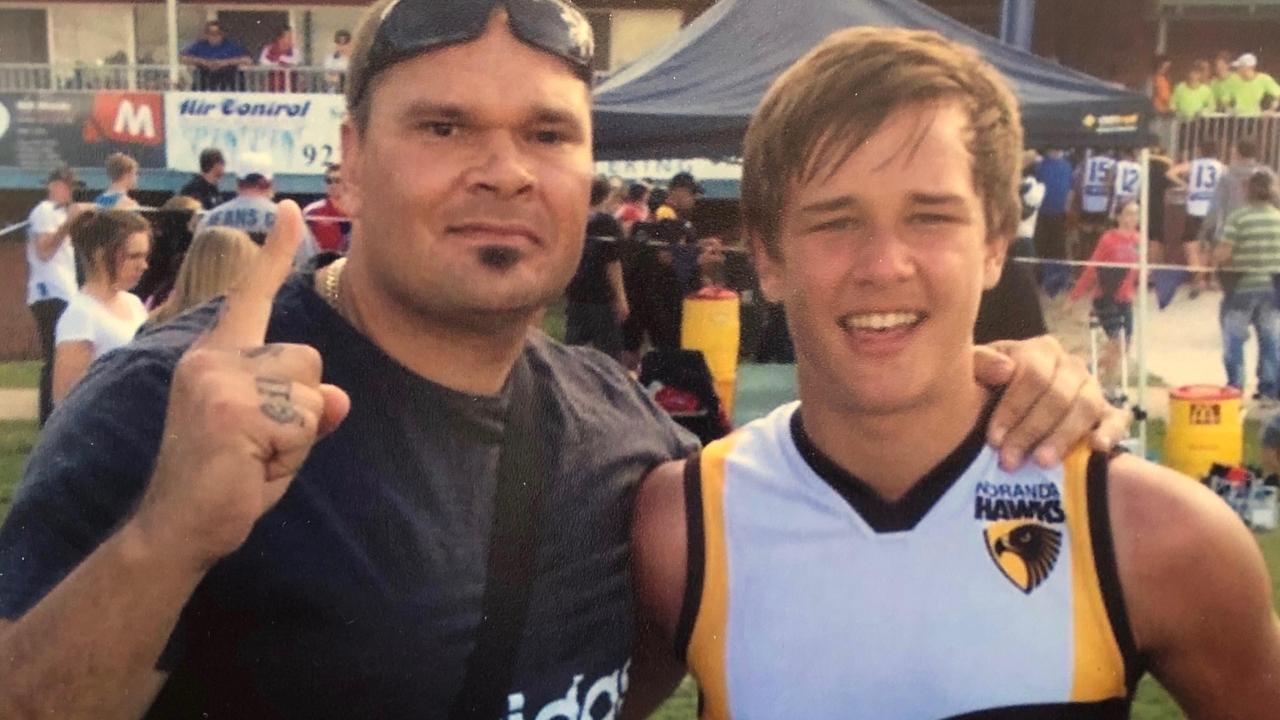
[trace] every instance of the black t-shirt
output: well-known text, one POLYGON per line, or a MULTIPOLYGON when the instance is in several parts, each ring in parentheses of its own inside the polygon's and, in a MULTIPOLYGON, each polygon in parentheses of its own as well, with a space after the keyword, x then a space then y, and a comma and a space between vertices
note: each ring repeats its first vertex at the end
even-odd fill
MULTIPOLYGON (((343 387, 353 399, 350 415, 335 433, 317 444, 284 498, 258 522, 242 548, 215 565, 191 597, 158 667, 171 672, 150 717, 438 718, 457 693, 479 621, 507 396, 477 397, 453 391, 407 371, 336 315, 310 287, 311 277, 297 274, 276 299, 268 340, 309 344, 324 357, 324 381, 343 387)), ((552 448, 528 619, 508 704, 532 720, 544 709, 594 708, 600 718, 624 692, 632 638, 632 603, 628 570, 628 536, 634 488, 647 469, 696 447, 612 360, 590 349, 564 347, 540 335, 526 345, 527 372, 557 421, 544 439, 552 448)), ((215 315, 212 304, 159 328, 96 362, 41 434, 0 537, 0 617, 14 619, 29 609, 128 517, 145 487, 161 438, 169 383, 176 360, 215 315)))
POLYGON ((974 339, 979 345, 1001 340, 1022 340, 1047 334, 1047 329, 1039 302, 1039 297, 1036 283, 1027 265, 1015 262, 1011 253, 1006 258, 1001 277, 996 286, 983 294, 975 324, 974 339))
POLYGON ((579 266, 566 291, 566 297, 570 303, 608 305, 613 301, 613 289, 608 280, 606 270, 610 263, 619 261, 619 242, 623 234, 621 226, 612 215, 602 212, 593 212, 587 225, 583 253, 579 266))
POLYGON ((194 198, 199 201, 205 210, 210 210, 223 202, 224 198, 217 185, 210 182, 201 175, 195 175, 189 182, 182 187, 178 194, 194 198))
POLYGON ((1170 183, 1167 177, 1167 173, 1170 168, 1170 162, 1165 158, 1158 156, 1152 156, 1148 165, 1149 198, 1148 209, 1149 237, 1154 241, 1164 242, 1164 225, 1165 199, 1170 183))

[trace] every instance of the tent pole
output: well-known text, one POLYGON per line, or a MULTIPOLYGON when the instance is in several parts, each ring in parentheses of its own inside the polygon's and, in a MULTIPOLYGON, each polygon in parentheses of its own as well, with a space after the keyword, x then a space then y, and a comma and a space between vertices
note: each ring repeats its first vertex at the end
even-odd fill
POLYGON ((1011 45, 1025 52, 1030 52, 1034 28, 1035 10, 1035 0, 1003 0, 1001 7, 1001 17, 1000 40, 1006 44, 1011 45))
POLYGON ((1148 373, 1147 355, 1148 339, 1149 282, 1148 278, 1150 231, 1150 193, 1149 178, 1150 148, 1144 147, 1141 151, 1139 161, 1141 170, 1140 205, 1142 211, 1140 215, 1139 269, 1136 316, 1134 325, 1137 349, 1138 381, 1135 387, 1136 397, 1134 405, 1139 424, 1138 451, 1141 458, 1147 458, 1148 428, 1146 416, 1148 373))
POLYGON ((177 0, 166 0, 167 63, 169 68, 169 80, 168 89, 172 90, 177 88, 179 80, 179 61, 177 17, 177 0))

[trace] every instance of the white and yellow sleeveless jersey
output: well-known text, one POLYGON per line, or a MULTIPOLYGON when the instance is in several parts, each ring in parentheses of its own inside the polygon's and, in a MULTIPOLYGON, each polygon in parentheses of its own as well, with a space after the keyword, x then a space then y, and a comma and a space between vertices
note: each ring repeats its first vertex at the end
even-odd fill
POLYGON ((787 405, 709 447, 688 462, 684 481, 689 534, 689 578, 675 644, 701 685, 703 718, 880 718, 934 720, 942 718, 1125 718, 1140 670, 1119 587, 1106 504, 1106 456, 1077 449, 1059 467, 1004 472, 980 428, 898 502, 888 503, 823 455, 805 435, 798 404, 787 405))

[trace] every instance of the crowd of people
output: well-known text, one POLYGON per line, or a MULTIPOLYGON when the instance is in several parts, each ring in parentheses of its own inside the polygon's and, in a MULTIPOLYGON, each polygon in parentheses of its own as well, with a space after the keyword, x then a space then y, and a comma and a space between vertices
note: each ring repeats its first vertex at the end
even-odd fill
MULTIPOLYGON (((97 357, 129 342, 145 323, 158 324, 229 290, 245 267, 276 222, 274 175, 270 158, 256 153, 241 153, 233 196, 227 198, 218 185, 228 170, 221 150, 209 147, 200 154, 200 171, 159 208, 143 208, 131 194, 138 186, 139 165, 134 158, 115 152, 104 163, 109 186, 87 202, 72 202, 80 182, 71 168, 58 168, 47 177, 45 198, 29 213, 27 226, 28 304, 36 322, 43 359, 39 388, 39 418, 41 426, 97 357)), ((308 205, 294 265, 328 262, 347 251, 351 225, 342 206, 341 167, 335 163, 325 169, 326 196, 308 205)))
POLYGON ((1148 93, 1158 115, 1188 120, 1208 114, 1220 113, 1244 117, 1251 117, 1279 110, 1277 103, 1280 99, 1280 85, 1269 73, 1259 70, 1259 59, 1255 53, 1247 52, 1237 55, 1225 50, 1219 52, 1212 61, 1205 59, 1194 60, 1185 69, 1183 79, 1175 84, 1172 78, 1173 64, 1166 56, 1155 57, 1153 73, 1148 84, 1148 93))
POLYGON ((182 50, 180 61, 193 69, 192 89, 214 91, 242 91, 247 89, 271 92, 342 92, 345 86, 352 37, 348 30, 339 30, 334 34, 333 48, 324 54, 320 65, 323 69, 323 77, 317 80, 300 75, 296 69, 302 64, 302 56, 294 38, 293 29, 287 25, 277 28, 271 40, 264 45, 255 56, 236 39, 225 34, 219 21, 209 21, 205 26, 200 38, 182 50), (246 80, 245 70, 253 67, 265 68, 263 82, 249 85, 246 80))
MULTIPOLYGON (((1277 198, 1262 191, 1263 182, 1273 182, 1274 170, 1260 161, 1257 140, 1244 136, 1228 149, 1209 139, 1201 140, 1187 161, 1174 164, 1155 148, 1149 165, 1148 220, 1152 262, 1184 262, 1189 272, 1159 271, 1151 276, 1161 306, 1171 301, 1179 285, 1187 283, 1190 299, 1209 289, 1224 293, 1220 313, 1224 365, 1229 386, 1245 388, 1243 349, 1251 330, 1258 336, 1260 348, 1255 399, 1268 406, 1280 399, 1277 388, 1280 377, 1280 323, 1270 279, 1280 268, 1275 256, 1280 237, 1265 219, 1277 198), (1165 233, 1166 194, 1173 189, 1181 192, 1181 233, 1165 233)), ((1091 298, 1093 318, 1110 341, 1103 353, 1103 371, 1114 370, 1116 356, 1133 332, 1132 318, 1136 270, 1121 267, 1087 266, 1081 269, 1066 260, 1120 265, 1137 263, 1141 209, 1137 195, 1141 171, 1135 153, 1090 149, 1073 159, 1070 153, 1052 149, 1025 166, 1023 183, 1024 221, 1032 226, 1020 228, 1019 237, 1031 236, 1030 242, 1020 241, 1013 252, 1037 258, 1036 269, 1043 292, 1051 298, 1070 288, 1072 299, 1091 298)), ((1017 302, 1021 307, 1036 301, 1030 291, 1017 302)))
MULTIPOLYGON (((1131 419, 1107 405, 1096 382, 1049 339, 978 348, 972 340, 982 292, 993 287, 1026 214, 1020 109, 1006 82, 974 51, 931 32, 863 27, 834 33, 780 76, 754 112, 743 146, 743 226, 764 296, 784 307, 794 343, 799 400, 704 448, 653 405, 622 366, 600 353, 557 343, 531 327, 581 270, 586 230, 619 233, 625 220, 648 273, 680 291, 714 279, 719 243, 700 244, 689 219, 701 186, 677 174, 649 217, 618 219, 644 192, 593 179, 589 94, 594 46, 588 20, 567 0, 496 3, 480 14, 470 0, 380 1, 365 15, 349 78, 339 201, 353 222, 346 256, 295 272, 310 231, 295 202, 279 201, 263 225, 273 173, 259 161, 240 167, 238 197, 203 214, 198 240, 216 217, 266 232, 225 299, 198 306, 99 358, 46 424, 0 536, 0 717, 645 717, 690 671, 710 717, 1124 716, 1140 675, 1151 671, 1193 716, 1266 717, 1280 701, 1280 641, 1266 569, 1246 528, 1210 491, 1142 459, 1110 452, 1131 419), (996 655, 1018 673, 979 671, 996 655), (406 116, 430 131, 405 133, 406 116)), ((132 231, 136 210, 67 208, 75 178, 53 175, 32 252, 46 263, 72 232, 100 296, 127 283, 146 231, 132 231)), ((665 307, 642 309, 602 237, 581 296, 583 328, 647 313, 646 336, 670 332, 665 307)))

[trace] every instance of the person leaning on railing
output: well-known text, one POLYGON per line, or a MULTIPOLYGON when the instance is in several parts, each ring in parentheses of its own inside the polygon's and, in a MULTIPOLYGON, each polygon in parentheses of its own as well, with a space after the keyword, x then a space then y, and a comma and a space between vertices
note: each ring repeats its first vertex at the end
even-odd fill
POLYGON ((217 90, 230 91, 243 89, 240 68, 254 64, 248 51, 235 39, 225 36, 218 21, 208 22, 200 39, 186 48, 181 55, 182 64, 193 67, 193 90, 217 90))

